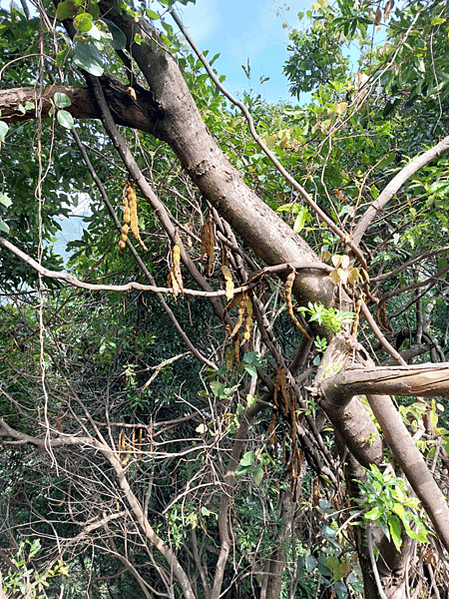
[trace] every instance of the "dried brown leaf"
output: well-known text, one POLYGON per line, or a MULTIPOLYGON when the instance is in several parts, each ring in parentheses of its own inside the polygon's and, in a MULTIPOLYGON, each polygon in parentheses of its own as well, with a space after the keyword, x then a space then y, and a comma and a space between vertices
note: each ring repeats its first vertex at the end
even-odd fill
POLYGON ((375 19, 374 21, 374 25, 376 26, 380 24, 381 20, 382 17, 380 8, 378 7, 376 11, 375 19))
POLYGON ((214 250, 214 229, 212 220, 210 216, 209 216, 203 225, 201 232, 201 245, 200 262, 202 262, 205 255, 207 259, 207 271, 209 276, 211 275, 212 269, 214 250))

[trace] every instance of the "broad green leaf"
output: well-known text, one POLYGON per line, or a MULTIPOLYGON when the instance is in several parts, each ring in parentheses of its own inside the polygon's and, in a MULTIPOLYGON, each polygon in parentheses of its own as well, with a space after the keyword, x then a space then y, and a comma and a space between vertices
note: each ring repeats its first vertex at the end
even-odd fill
POLYGON ((126 49, 127 39, 126 41, 126 36, 122 30, 110 20, 103 18, 102 20, 107 26, 112 36, 112 39, 111 43, 112 47, 116 50, 121 50, 126 49))
POLYGON ((162 40, 167 47, 169 47, 171 46, 171 42, 169 38, 163 33, 160 34, 162 40))
POLYGON ((220 397, 224 388, 224 384, 219 381, 215 380, 210 382, 210 386, 212 391, 215 396, 220 397))
POLYGON ((8 225, 1 219, 0 220, 0 231, 4 233, 9 234, 10 229, 8 225))
POLYGON ((256 351, 245 352, 242 359, 244 363, 260 365, 259 362, 258 355, 256 351))
POLYGON ((12 205, 12 202, 7 193, 0 192, 0 204, 1 204, 7 208, 12 205))
POLYGON ((56 56, 55 65, 59 68, 63 66, 67 58, 70 53, 71 49, 68 45, 64 49, 59 52, 56 56))
POLYGON ((308 573, 310 573, 316 568, 318 563, 316 558, 309 554, 305 557, 305 568, 308 573))
POLYGON ((78 10, 73 0, 65 0, 57 5, 56 15, 59 20, 63 20, 76 17, 78 10))
POLYGON ((400 517, 402 518, 404 515, 405 511, 404 507, 402 503, 395 503, 393 507, 393 511, 400 517))
POLYGON ((255 456, 255 452, 253 451, 247 451, 249 452, 245 452, 240 461, 239 465, 242 466, 251 466, 254 462, 255 456))
POLYGON ((77 30, 83 33, 89 32, 92 28, 93 24, 92 20, 92 16, 88 13, 81 13, 74 18, 73 23, 77 30))
POLYGON ((56 92, 53 97, 55 104, 58 108, 63 108, 67 107, 71 105, 71 101, 69 97, 65 94, 64 93, 56 92))
POLYGON ((108 30, 108 33, 104 33, 94 24, 93 23, 91 28, 88 32, 89 37, 96 41, 100 41, 104 38, 109 39, 111 39, 111 35, 108 30))
POLYGON ((153 20, 157 20, 159 19, 159 15, 157 13, 150 9, 146 9, 146 15, 147 15, 149 19, 153 20))
POLYGON ((261 485, 260 484, 262 481, 264 474, 263 468, 260 466, 258 466, 258 467, 254 469, 253 474, 254 479, 257 485, 261 485))
POLYGON ((72 129, 74 125, 74 120, 71 114, 68 112, 64 110, 59 110, 57 113, 57 119, 60 125, 67 129, 72 129))
POLYGON ((298 212, 298 214, 295 219, 293 226, 293 230, 297 233, 301 231, 309 218, 309 213, 306 207, 301 207, 301 208, 298 212))
POLYGON ((374 507, 366 513, 364 515, 365 518, 369 520, 377 520, 384 513, 383 509, 382 511, 378 506, 374 507))
POLYGON ((104 71, 102 58, 96 46, 92 43, 78 43, 80 42, 74 44, 74 51, 75 55, 74 62, 77 66, 83 69, 94 76, 101 76, 104 71))
POLYGON ((257 371, 256 367, 252 364, 244 363, 244 370, 252 377, 257 377, 257 371))
POLYGON ((95 22, 96 21, 97 21, 99 17, 99 9, 98 2, 89 0, 87 9, 88 11, 92 16, 95 22))
POLYGON ((399 519, 393 515, 388 516, 388 523, 392 538, 394 543, 397 550, 401 550, 400 549, 402 543, 401 532, 401 527, 399 519))

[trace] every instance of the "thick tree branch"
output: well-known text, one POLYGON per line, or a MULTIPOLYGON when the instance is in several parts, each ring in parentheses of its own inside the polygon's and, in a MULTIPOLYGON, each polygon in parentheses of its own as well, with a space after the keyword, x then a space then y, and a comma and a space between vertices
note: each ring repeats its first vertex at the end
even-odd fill
MULTIPOLYGON (((39 95, 39 88, 28 87, 5 89, 0 90, 0 101, 1 119, 9 125, 22 121, 33 120, 37 118, 36 109, 31 109, 25 112, 21 108, 30 102, 37 106, 38 99, 42 101, 42 118, 49 118, 51 109, 53 105, 52 101, 56 93, 62 93, 68 96, 72 103, 65 109, 78 119, 96 119, 100 118, 87 87, 67 86, 53 86, 43 88, 42 96, 39 95)), ((136 83, 134 89, 136 93, 136 101, 132 100, 126 90, 127 86, 119 79, 106 73, 101 78, 102 87, 116 123, 150 133, 152 132, 150 94, 136 83)))
POLYGON ((402 396, 418 396, 429 397, 440 396, 445 397, 449 396, 449 363, 427 363, 409 366, 373 367, 348 366, 344 368, 337 374, 324 379, 321 383, 321 391, 329 401, 344 402, 353 395, 370 394, 388 394, 402 396))
POLYGON ((247 121, 251 135, 262 150, 285 180, 291 185, 293 189, 299 193, 309 205, 321 221, 327 224, 332 231, 357 255, 363 267, 367 267, 365 259, 360 249, 352 243, 351 237, 344 231, 324 212, 310 195, 283 166, 274 153, 268 147, 256 130, 253 118, 244 103, 234 98, 222 84, 214 72, 206 58, 197 46, 183 25, 175 10, 170 13, 186 39, 204 66, 212 81, 223 95, 231 102, 241 110, 247 121))
MULTIPOLYGON (((252 248, 264 262, 270 265, 293 261, 303 261, 320 264, 320 260, 305 241, 298 235, 276 214, 244 183, 240 174, 230 163, 210 134, 195 104, 191 94, 175 60, 163 46, 156 31, 142 19, 137 22, 122 15, 111 0, 102 0, 99 5, 101 11, 123 31, 127 37, 129 51, 135 59, 153 94, 153 108, 158 111, 159 116, 154 124, 153 135, 169 144, 179 159, 182 165, 203 194, 231 226, 252 248), (134 44, 135 34, 139 34, 145 41, 141 44, 134 44)), ((334 294, 334 286, 326 275, 301 271, 297 277, 294 292, 299 301, 317 301, 318 295, 323 304, 331 304, 334 294)))

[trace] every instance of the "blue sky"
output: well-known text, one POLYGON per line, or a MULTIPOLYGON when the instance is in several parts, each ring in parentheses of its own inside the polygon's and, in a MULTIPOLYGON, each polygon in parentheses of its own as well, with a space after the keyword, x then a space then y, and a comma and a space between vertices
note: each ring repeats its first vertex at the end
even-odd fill
POLYGON ((280 99, 289 100, 287 80, 282 73, 283 64, 289 55, 286 49, 289 28, 296 28, 300 26, 297 14, 308 10, 314 0, 239 0, 196 0, 196 5, 189 4, 185 7, 179 6, 178 10, 188 31, 202 51, 210 50, 209 58, 220 52, 220 57, 213 66, 221 74, 226 75, 225 85, 231 93, 241 97, 243 91, 248 91, 248 81, 241 66, 246 64, 250 59, 252 86, 253 90, 272 103, 280 99), (259 84, 261 76, 270 78, 261 88, 259 84), (285 20, 290 27, 283 30, 282 25, 285 20))

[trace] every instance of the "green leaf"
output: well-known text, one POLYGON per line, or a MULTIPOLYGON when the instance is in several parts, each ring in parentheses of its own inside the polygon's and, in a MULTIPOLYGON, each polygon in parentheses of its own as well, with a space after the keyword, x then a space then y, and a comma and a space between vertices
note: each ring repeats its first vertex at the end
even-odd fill
POLYGON ((9 127, 4 121, 0 121, 0 143, 4 140, 9 128, 9 127))
POLYGON ((57 19, 63 20, 75 17, 77 15, 78 9, 75 4, 74 0, 65 0, 59 3, 57 7, 56 14, 57 19))
POLYGON ((401 519, 404 515, 405 511, 404 507, 402 503, 395 503, 393 506, 393 510, 401 519))
POLYGON ((1 219, 0 220, 0 232, 2 232, 8 234, 9 234, 10 230, 9 226, 1 219))
POLYGON ((256 468, 255 468, 253 472, 253 476, 255 481, 257 485, 261 485, 260 484, 262 481, 264 474, 263 468, 260 466, 256 468))
POLYGON ((89 0, 88 5, 88 11, 92 16, 95 22, 96 21, 97 21, 99 17, 99 7, 97 2, 89 0))
POLYGON ((309 213, 306 207, 301 207, 301 209, 299 210, 294 222, 293 227, 294 232, 297 233, 301 231, 309 218, 309 213))
POLYGON ((65 62, 67 58, 70 53, 71 48, 67 45, 65 48, 58 53, 57 52, 55 63, 58 68, 60 68, 65 62))
POLYGON ((252 364, 250 364, 244 363, 244 370, 252 377, 257 377, 257 371, 256 367, 252 364))
POLYGON ((53 97, 55 104, 58 108, 63 108, 67 107, 71 105, 71 101, 69 97, 65 94, 64 93, 56 92, 53 97))
POLYGON ((396 548, 399 552, 402 542, 401 533, 401 527, 399 519, 395 515, 390 515, 388 519, 388 523, 392 538, 396 548))
POLYGON ((379 519, 384 512, 383 510, 376 506, 377 507, 374 507, 366 513, 364 515, 365 518, 369 520, 375 520, 379 519))
POLYGON ((93 23, 91 28, 88 32, 89 37, 96 41, 100 41, 104 38, 109 39, 111 39, 111 35, 108 30, 105 34, 94 24, 93 23))
POLYGON ((167 47, 169 47, 171 46, 171 42, 169 38, 163 33, 160 34, 162 40, 167 47))
POLYGON ((74 120, 71 114, 68 112, 64 110, 59 110, 57 114, 57 119, 59 124, 63 127, 67 129, 72 129, 74 125, 74 120))
POLYGON ((7 193, 0 192, 0 203, 7 208, 12 205, 12 202, 7 193))
POLYGON ((122 30, 116 25, 112 21, 103 18, 102 20, 107 26, 112 36, 112 39, 111 43, 112 47, 116 50, 121 50, 126 49, 127 41, 126 36, 122 30))
POLYGON ((306 556, 305 561, 305 568, 308 573, 310 573, 316 568, 318 563, 316 558, 310 554, 306 556))
POLYGON ((76 29, 81 32, 85 33, 89 32, 92 28, 93 24, 92 20, 92 16, 88 13, 81 13, 75 17, 73 22, 76 29))
POLYGON ((159 15, 157 13, 150 9, 146 9, 146 13, 149 19, 153 20, 157 20, 159 19, 159 15))
POLYGON ((92 43, 83 43, 77 42, 74 46, 74 51, 75 55, 74 62, 77 66, 83 69, 94 76, 101 76, 104 71, 102 58, 96 46, 92 43))
POLYGON ((219 381, 215 380, 210 382, 210 386, 212 391, 215 396, 220 397, 221 394, 224 388, 224 384, 219 381))
POLYGON ((246 352, 243 356, 242 360, 246 363, 259 365, 258 355, 256 351, 252 351, 250 352, 246 352))
POLYGON ((255 456, 255 452, 253 451, 248 451, 247 453, 246 451, 240 461, 239 465, 244 467, 245 466, 251 466, 254 462, 255 456))

